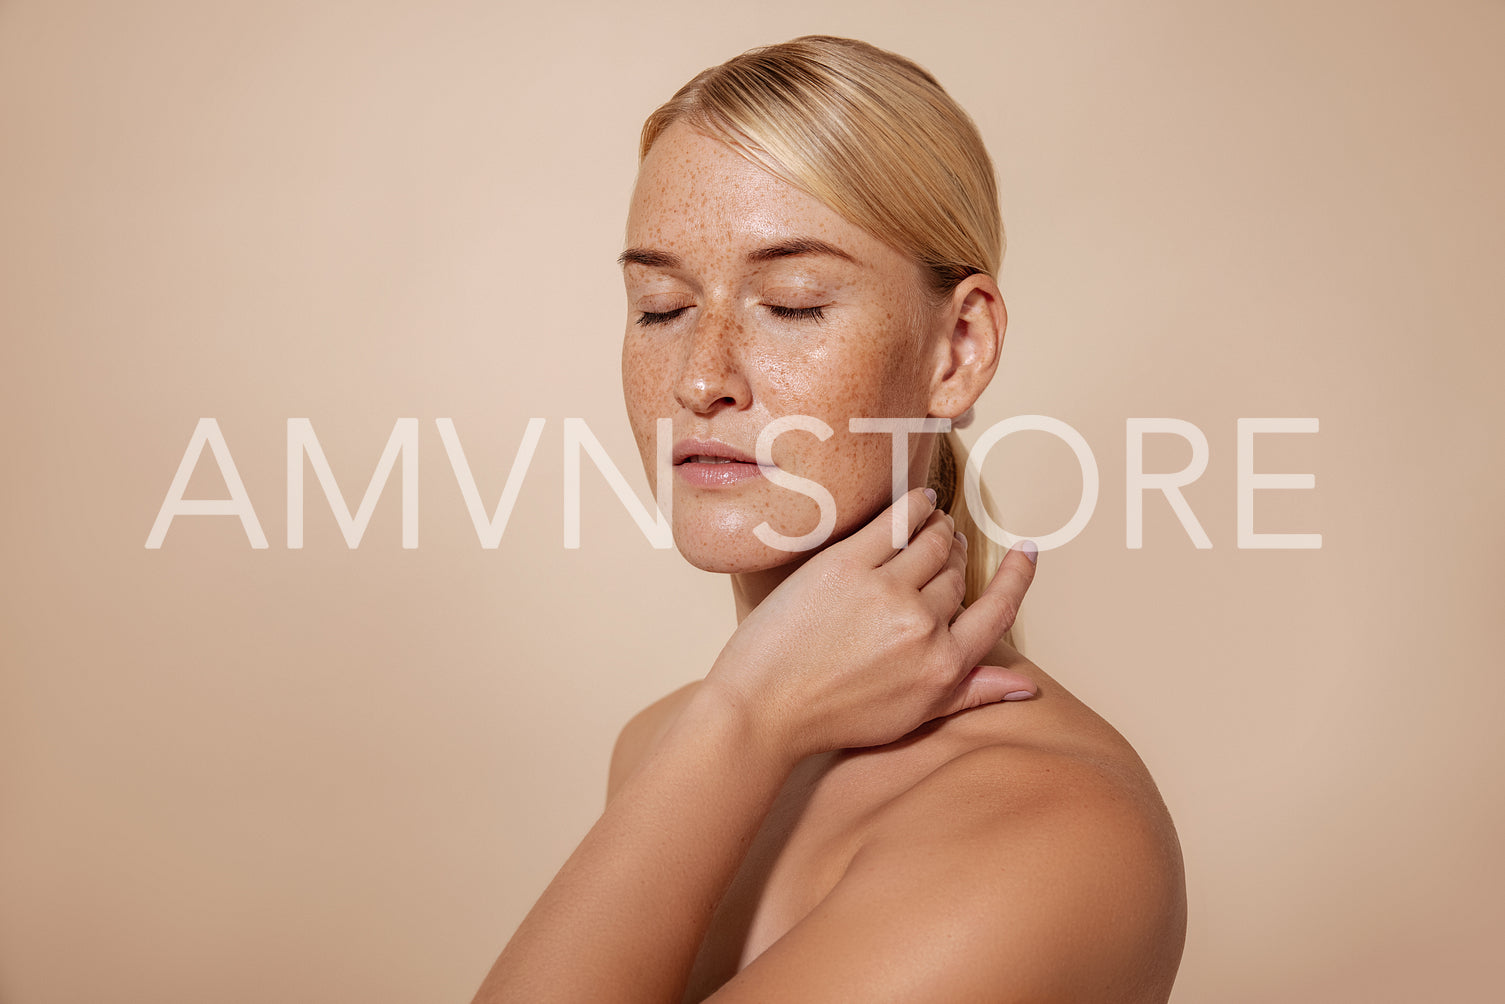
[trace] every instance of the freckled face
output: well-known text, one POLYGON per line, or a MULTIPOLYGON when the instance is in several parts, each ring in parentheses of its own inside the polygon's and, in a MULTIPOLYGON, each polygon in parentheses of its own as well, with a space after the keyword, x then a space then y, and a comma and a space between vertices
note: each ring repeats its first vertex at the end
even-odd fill
MULTIPOLYGON (((810 432, 788 431, 774 440, 773 459, 778 469, 822 484, 835 500, 837 520, 831 541, 842 538, 888 507, 892 491, 892 436, 847 431, 851 417, 922 417, 929 413, 940 333, 916 329, 928 317, 920 268, 915 262, 719 142, 678 123, 664 130, 641 165, 629 212, 624 273, 628 306, 622 361, 627 412, 651 483, 656 478, 656 420, 672 418, 674 442, 702 457, 718 452, 754 459, 760 431, 784 415, 814 416, 834 431, 824 442, 810 432)), ((769 546, 752 531, 762 522, 788 537, 814 531, 821 516, 816 500, 773 483, 754 465, 690 461, 675 466, 672 528, 678 549, 697 567, 718 572, 756 572, 809 556, 769 546)), ((912 435, 909 485, 922 484, 929 454, 912 435)))

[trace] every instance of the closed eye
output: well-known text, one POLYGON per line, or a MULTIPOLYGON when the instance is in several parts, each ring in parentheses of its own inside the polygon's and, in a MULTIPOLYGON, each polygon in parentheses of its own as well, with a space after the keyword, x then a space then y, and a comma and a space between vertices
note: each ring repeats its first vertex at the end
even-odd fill
POLYGON ((805 319, 819 321, 823 319, 823 306, 817 306, 801 308, 794 308, 780 305, 768 304, 770 311, 777 317, 788 319, 805 319))
POLYGON ((643 326, 666 323, 676 318, 690 307, 686 306, 663 312, 655 312, 645 311, 640 313, 637 323, 643 326))

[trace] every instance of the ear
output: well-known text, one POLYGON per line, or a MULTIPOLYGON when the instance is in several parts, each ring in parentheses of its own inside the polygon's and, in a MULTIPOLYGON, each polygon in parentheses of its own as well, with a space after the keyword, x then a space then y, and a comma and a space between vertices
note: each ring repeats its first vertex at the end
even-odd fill
POLYGON ((953 291, 943 317, 949 328, 938 342, 929 413, 932 417, 957 418, 976 402, 995 374, 1007 323, 1007 315, 1001 293, 995 281, 987 275, 980 274, 967 277, 953 291))

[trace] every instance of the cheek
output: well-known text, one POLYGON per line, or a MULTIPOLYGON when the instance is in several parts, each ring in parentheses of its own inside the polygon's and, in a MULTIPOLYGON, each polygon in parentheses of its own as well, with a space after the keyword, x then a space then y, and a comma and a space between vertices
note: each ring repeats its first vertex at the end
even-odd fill
POLYGON ((670 368, 666 353, 657 351, 643 340, 629 334, 623 343, 622 358, 622 378, 624 397, 633 420, 638 421, 640 411, 646 408, 661 409, 662 403, 670 397, 670 368))
POLYGON ((655 351, 630 333, 624 340, 622 355, 622 382, 625 405, 635 438, 646 463, 655 456, 654 438, 657 418, 674 416, 670 388, 670 368, 664 353, 655 351))
MULTIPOLYGON (((888 506, 893 498, 894 461, 894 434, 851 432, 848 422, 851 417, 919 417, 904 409, 890 409, 876 401, 850 411, 823 400, 795 410, 822 419, 832 430, 832 435, 824 441, 798 431, 781 436, 776 445, 775 458, 785 469, 816 482, 830 492, 837 506, 837 535, 841 537, 888 506)), ((809 531, 818 519, 816 504, 799 494, 779 490, 772 495, 784 522, 775 521, 775 528, 792 535, 809 531)), ((919 461, 919 436, 906 436, 909 453, 908 469, 899 472, 906 491, 911 484, 919 461)), ((854 400, 862 401, 866 395, 854 394, 854 400)))
MULTIPOLYGON (((818 383, 800 396, 834 432, 811 456, 810 476, 823 483, 838 501, 840 526, 846 528, 863 521, 892 502, 894 470, 894 434, 850 432, 850 418, 924 418, 929 408, 929 384, 907 330, 877 330, 867 338, 854 335, 852 341, 834 347, 830 358, 818 372, 818 383)), ((909 469, 899 473, 907 488, 919 463, 920 436, 908 436, 909 469)))
POLYGON ((847 465, 875 453, 888 457, 888 435, 848 432, 850 418, 915 418, 927 415, 931 388, 922 366, 905 333, 879 331, 870 335, 853 334, 804 353, 768 354, 757 359, 763 403, 771 418, 801 413, 819 418, 832 428, 833 436, 824 444, 831 455, 840 456, 847 465))
POLYGON ((912 352, 900 350, 896 339, 852 336, 804 350, 770 349, 748 355, 764 405, 772 415, 806 414, 825 419, 835 427, 838 418, 843 429, 849 417, 886 417, 922 415, 927 403, 927 394, 912 352))
POLYGON ((755 401, 760 408, 772 417, 794 414, 807 414, 821 417, 830 397, 826 391, 832 376, 828 360, 829 352, 823 347, 801 349, 775 343, 760 346, 749 344, 743 349, 743 358, 755 401))

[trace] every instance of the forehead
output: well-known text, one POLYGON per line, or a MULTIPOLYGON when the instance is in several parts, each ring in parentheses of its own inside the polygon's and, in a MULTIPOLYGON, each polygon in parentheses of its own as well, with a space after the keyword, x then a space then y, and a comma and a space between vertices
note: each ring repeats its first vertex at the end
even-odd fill
POLYGON ((836 245, 866 265, 883 269, 902 268, 908 264, 904 256, 806 193, 781 180, 724 143, 677 121, 660 135, 641 164, 628 215, 627 242, 630 246, 653 246, 684 253, 696 250, 741 250, 791 236, 814 237, 836 245))

